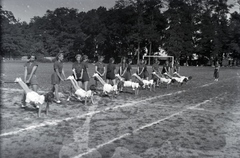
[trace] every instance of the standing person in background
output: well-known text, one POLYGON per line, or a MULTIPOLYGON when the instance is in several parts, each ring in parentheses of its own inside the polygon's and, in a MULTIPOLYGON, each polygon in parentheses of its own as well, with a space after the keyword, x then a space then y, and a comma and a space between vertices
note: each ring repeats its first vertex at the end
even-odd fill
POLYGON ((128 62, 126 67, 126 71, 124 75, 123 76, 126 82, 127 81, 131 81, 131 74, 132 66, 131 68, 132 60, 130 59, 128 59, 128 62))
POLYGON ((108 63, 107 68, 106 77, 108 85, 109 84, 111 80, 112 84, 112 85, 116 85, 115 75, 116 71, 116 66, 114 64, 115 61, 114 58, 110 58, 109 61, 109 65, 108 63))
POLYGON ((166 60, 165 64, 164 64, 161 72, 162 74, 166 73, 169 74, 170 73, 170 69, 169 62, 170 61, 166 60))
POLYGON ((56 103, 61 103, 59 95, 59 87, 60 81, 62 81, 66 80, 66 77, 64 72, 63 65, 62 60, 63 62, 64 57, 63 53, 58 53, 56 57, 56 61, 55 61, 53 66, 54 70, 54 72, 51 76, 51 82, 53 86, 54 93, 55 95, 56 103))
POLYGON ((178 60, 176 59, 174 62, 174 66, 173 71, 179 73, 180 71, 180 65, 178 60))
POLYGON ((215 80, 213 81, 218 81, 219 75, 220 65, 218 61, 215 62, 214 72, 214 76, 215 80))
POLYGON ((81 83, 82 75, 82 71, 83 67, 81 61, 82 56, 79 54, 78 54, 74 57, 76 58, 76 62, 73 63, 72 68, 73 75, 79 86, 80 87, 82 87, 82 81, 81 83))
POLYGON ((141 64, 138 64, 137 74, 143 79, 144 79, 148 80, 149 74, 147 70, 147 65, 146 67, 145 61, 143 58, 140 63, 141 64))
POLYGON ((125 78, 125 76, 124 76, 127 70, 127 66, 126 59, 127 58, 123 57, 121 58, 121 62, 119 66, 119 75, 125 78))
MULTIPOLYGON (((31 55, 29 56, 28 57, 29 60, 26 64, 25 62, 24 69, 24 81, 33 91, 37 92, 38 87, 38 83, 36 73, 36 71, 38 67, 38 65, 35 60, 36 60, 36 56, 35 55, 31 55)), ((26 101, 25 103, 26 97, 26 96, 25 92, 24 92, 22 100, 22 107, 25 107, 26 105, 26 101)))
POLYGON ((84 55, 83 58, 81 65, 82 63, 82 70, 81 74, 82 78, 82 83, 84 86, 84 90, 87 91, 88 89, 88 83, 90 79, 88 69, 88 56, 86 55, 84 55))
MULTIPOLYGON (((98 61, 95 65, 95 73, 96 73, 101 77, 104 79, 104 76, 106 72, 106 68, 104 62, 103 64, 104 57, 102 56, 98 56, 98 61)), ((97 78, 93 78, 95 79, 95 85, 97 88, 98 80, 97 78)))
MULTIPOLYGON (((156 57, 154 60, 154 64, 152 66, 152 72, 155 72, 157 75, 158 73, 161 74, 160 72, 159 61, 156 57)), ((156 84, 158 87, 159 85, 159 80, 157 76, 153 74, 152 73, 152 78, 156 84)))

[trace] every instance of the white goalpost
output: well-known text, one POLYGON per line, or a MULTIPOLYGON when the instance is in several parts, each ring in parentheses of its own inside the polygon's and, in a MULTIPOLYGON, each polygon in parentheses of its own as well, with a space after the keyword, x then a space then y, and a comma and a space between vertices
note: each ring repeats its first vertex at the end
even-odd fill
POLYGON ((156 58, 164 60, 166 60, 170 58, 171 60, 171 65, 173 69, 174 61, 174 56, 168 56, 154 55, 143 55, 143 59, 146 58, 156 58))

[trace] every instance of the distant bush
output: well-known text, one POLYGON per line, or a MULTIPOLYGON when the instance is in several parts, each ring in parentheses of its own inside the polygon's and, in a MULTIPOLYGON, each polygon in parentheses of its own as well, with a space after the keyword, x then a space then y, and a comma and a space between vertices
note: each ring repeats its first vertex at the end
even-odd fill
POLYGON ((41 57, 36 59, 38 60, 36 61, 43 63, 52 63, 53 61, 52 60, 41 57))

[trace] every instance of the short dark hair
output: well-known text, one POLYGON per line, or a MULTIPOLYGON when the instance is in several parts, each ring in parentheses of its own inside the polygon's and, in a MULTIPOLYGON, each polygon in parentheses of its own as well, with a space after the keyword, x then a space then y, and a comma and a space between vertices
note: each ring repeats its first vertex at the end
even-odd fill
POLYGON ((132 59, 128 59, 128 65, 131 61, 132 63, 132 59))
POLYGON ((125 61, 125 63, 127 58, 126 57, 122 57, 121 60, 121 64, 123 61, 124 59, 125 61))
POLYGON ((111 62, 115 61, 114 58, 111 57, 109 60, 109 63, 113 63, 111 62))
POLYGON ((83 55, 83 60, 89 59, 88 58, 88 56, 87 55, 83 55))
POLYGON ((29 59, 33 56, 34 56, 36 61, 37 58, 35 54, 31 54, 27 56, 27 59, 29 59))
POLYGON ((61 52, 56 55, 56 60, 58 60, 60 55, 63 55, 63 52, 61 52))
POLYGON ((80 57, 78 56, 82 57, 82 55, 80 54, 76 54, 75 58, 80 57))

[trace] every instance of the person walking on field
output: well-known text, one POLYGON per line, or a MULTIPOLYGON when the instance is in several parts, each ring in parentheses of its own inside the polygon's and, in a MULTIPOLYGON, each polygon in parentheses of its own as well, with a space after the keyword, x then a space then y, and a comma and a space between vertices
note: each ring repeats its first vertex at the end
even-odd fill
POLYGON ((81 76, 83 67, 81 61, 82 56, 79 54, 78 53, 75 57, 76 59, 77 60, 73 63, 72 68, 73 75, 79 86, 80 87, 82 87, 82 81, 81 83, 82 75, 81 76))
MULTIPOLYGON (((95 66, 95 73, 97 73, 100 77, 104 79, 104 76, 106 72, 106 68, 104 62, 103 64, 104 57, 103 56, 99 56, 98 59, 98 61, 95 66)), ((93 78, 95 79, 95 85, 97 88, 98 83, 98 79, 97 78, 93 78)))
POLYGON ((60 82, 66 80, 66 78, 63 67, 63 62, 62 62, 64 58, 64 57, 63 53, 58 53, 56 57, 56 61, 55 61, 53 66, 54 70, 54 72, 51 76, 51 82, 53 86, 54 93, 55 95, 56 103, 61 103, 59 95, 59 86, 60 82))
POLYGON ((114 64, 115 61, 114 58, 110 58, 109 60, 109 64, 107 66, 107 70, 106 77, 108 85, 109 84, 111 80, 112 84, 112 85, 116 85, 115 75, 116 73, 116 66, 114 64))
MULTIPOLYGON (((37 92, 38 87, 38 83, 36 73, 38 66, 38 65, 35 60, 36 60, 36 56, 35 55, 31 55, 27 58, 30 60, 26 63, 25 62, 24 69, 24 81, 33 91, 37 92)), ((26 101, 25 103, 26 97, 26 93, 24 92, 22 100, 22 107, 25 107, 26 105, 26 101)))
POLYGON ((219 75, 220 65, 218 61, 216 61, 214 69, 214 76, 215 80, 213 81, 218 81, 219 77, 219 75))

